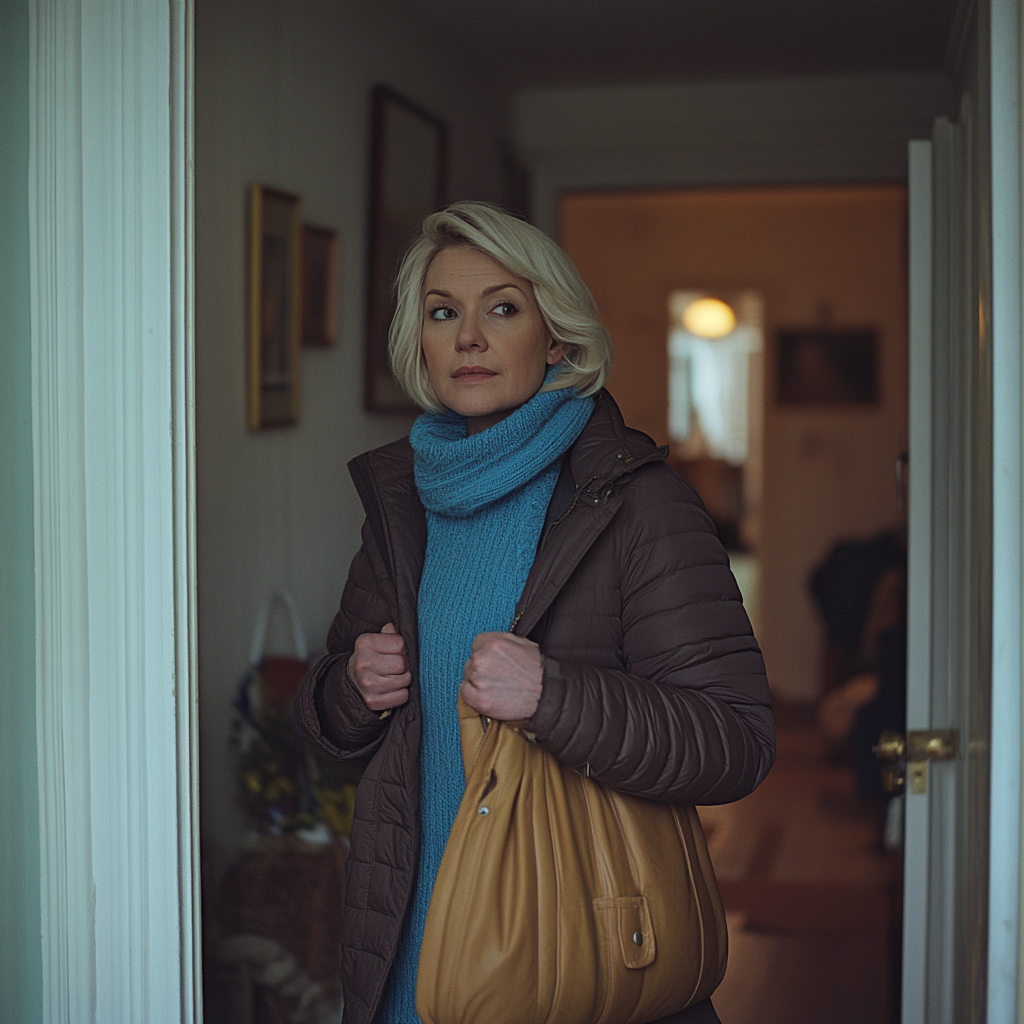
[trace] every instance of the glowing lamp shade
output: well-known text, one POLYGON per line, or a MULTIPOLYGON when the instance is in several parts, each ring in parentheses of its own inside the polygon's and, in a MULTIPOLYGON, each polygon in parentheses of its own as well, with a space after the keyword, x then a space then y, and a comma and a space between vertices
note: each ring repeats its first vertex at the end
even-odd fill
POLYGON ((720 338, 730 333, 736 327, 736 317, 732 308, 725 302, 715 298, 705 297, 694 301, 687 306, 682 317, 683 326, 692 334, 706 338, 720 338))

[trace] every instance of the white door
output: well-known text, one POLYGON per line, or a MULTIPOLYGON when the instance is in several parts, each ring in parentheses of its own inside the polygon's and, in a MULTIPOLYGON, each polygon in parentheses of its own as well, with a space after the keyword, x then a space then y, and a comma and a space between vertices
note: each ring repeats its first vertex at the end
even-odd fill
POLYGON ((903 1000, 903 1024, 973 1021, 984 1019, 984 941, 987 904, 988 717, 985 621, 989 620, 987 541, 990 537, 990 505, 985 496, 980 394, 986 383, 979 355, 978 276, 972 236, 971 128, 966 108, 958 124, 939 118, 931 141, 910 143, 910 443, 908 615, 908 735, 941 729, 956 730, 961 754, 952 761, 926 761, 909 767, 906 799, 903 1000))
POLYGON ((908 745, 914 730, 957 730, 960 754, 952 761, 926 762, 906 797, 903 1024, 1002 1024, 1023 1019, 1019 993, 1022 736, 1022 402, 1020 0, 993 0, 978 4, 976 61, 957 121, 937 120, 931 141, 910 143, 910 419, 908 745))
POLYGON ((972 133, 970 109, 966 104, 957 122, 937 119, 932 140, 909 143, 910 424, 907 756, 903 986, 903 1024, 965 1024, 986 1019, 989 846, 989 785, 992 589, 991 335, 983 300, 990 290, 983 213, 989 197, 972 133), (951 731, 957 755, 948 760, 916 760, 910 746, 940 731, 951 731))

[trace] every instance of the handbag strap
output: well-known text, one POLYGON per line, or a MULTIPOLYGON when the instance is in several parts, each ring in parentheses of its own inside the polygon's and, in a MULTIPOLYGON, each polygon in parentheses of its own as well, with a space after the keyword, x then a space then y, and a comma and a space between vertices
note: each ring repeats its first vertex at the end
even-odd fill
POLYGON ((262 659, 271 614, 275 603, 280 603, 286 610, 290 622, 295 655, 299 660, 308 661, 308 651, 305 634, 301 624, 297 606, 291 594, 284 590, 273 592, 261 609, 256 621, 250 649, 249 662, 252 667, 258 667, 262 659))

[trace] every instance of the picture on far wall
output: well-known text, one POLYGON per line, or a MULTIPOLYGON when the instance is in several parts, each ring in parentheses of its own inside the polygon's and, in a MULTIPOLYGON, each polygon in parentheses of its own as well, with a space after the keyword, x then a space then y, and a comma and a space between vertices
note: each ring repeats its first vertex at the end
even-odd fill
POLYGON ((395 382, 387 359, 388 333, 395 309, 393 284, 402 255, 425 217, 443 206, 446 186, 447 127, 440 119, 387 87, 377 86, 373 92, 370 246, 367 313, 365 406, 369 412, 411 412, 417 409, 395 382))
POLYGON ((252 184, 249 191, 249 299, 248 422, 251 430, 297 423, 299 416, 301 299, 301 201, 298 196, 259 184, 252 184))
POLYGON ((302 294, 302 345, 309 347, 328 347, 336 342, 338 254, 338 235, 333 229, 303 223, 302 294))
POLYGON ((879 400, 878 369, 879 333, 877 329, 859 329, 839 330, 807 329, 781 331, 778 336, 777 351, 777 394, 779 402, 785 404, 874 404, 879 400))

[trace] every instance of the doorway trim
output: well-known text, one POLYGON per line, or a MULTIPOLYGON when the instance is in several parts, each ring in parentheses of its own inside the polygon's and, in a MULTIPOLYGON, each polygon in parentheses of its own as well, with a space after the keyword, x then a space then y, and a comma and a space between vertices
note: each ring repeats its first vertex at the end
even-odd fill
MULTIPOLYGON (((909 353, 909 414, 908 419, 910 468, 908 503, 908 675, 907 728, 929 728, 931 723, 932 571, 933 558, 932 523, 932 395, 932 284, 933 248, 932 141, 914 139, 908 143, 909 353)), ((901 1019, 908 1024, 923 1024, 926 1018, 928 872, 906 872, 903 881, 903 954, 901 1019)), ((929 800, 904 798, 905 813, 904 834, 907 847, 922 839, 927 856, 929 800)))
POLYGON ((1021 121, 1020 0, 991 0, 990 33, 992 308, 992 610, 991 635, 992 709, 990 799, 989 897, 987 1020, 1020 1020, 1020 950, 1022 745, 1022 581, 1021 460, 1022 456, 1021 269, 1021 121))
POLYGON ((195 538, 192 247, 192 9, 190 0, 114 0, 98 3, 41 0, 30 5, 30 153, 29 184, 36 635, 36 680, 44 1021, 200 1021, 195 620, 195 538))

